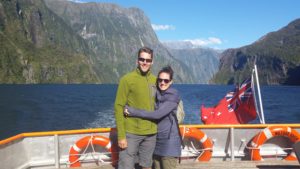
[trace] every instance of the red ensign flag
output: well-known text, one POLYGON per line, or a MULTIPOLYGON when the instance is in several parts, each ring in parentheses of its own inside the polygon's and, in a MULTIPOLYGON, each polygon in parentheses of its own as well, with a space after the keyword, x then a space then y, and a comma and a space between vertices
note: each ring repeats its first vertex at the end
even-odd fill
POLYGON ((205 108, 202 104, 201 109, 201 119, 204 124, 242 124, 247 123, 255 119, 256 119, 256 115, 257 115, 255 106, 253 93, 251 85, 251 78, 245 80, 241 85, 236 87, 234 91, 227 93, 226 95, 216 106, 207 108, 205 108))

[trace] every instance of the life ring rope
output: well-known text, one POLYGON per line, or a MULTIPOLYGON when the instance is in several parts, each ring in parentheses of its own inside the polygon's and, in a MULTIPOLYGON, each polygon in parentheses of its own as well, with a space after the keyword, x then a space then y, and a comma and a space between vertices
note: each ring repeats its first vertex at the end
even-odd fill
MULTIPOLYGON (((87 149, 91 143, 93 136, 94 135, 91 135, 88 143, 86 147, 85 146, 85 150, 81 153, 71 154, 68 155, 71 156, 78 156, 82 157, 83 154, 84 156, 87 149)), ((72 148, 77 152, 81 152, 82 149, 78 147, 76 143, 70 148, 72 148)), ((71 161, 67 162, 67 165, 73 166, 71 165, 77 163, 80 159, 81 158, 77 158, 75 161, 69 162, 71 161)), ((93 148, 93 145, 92 146, 93 148)), ((94 152, 94 149, 93 150, 94 152)))
MULTIPOLYGON (((279 136, 283 136, 289 138, 291 142, 295 143, 296 141, 300 139, 300 137, 299 133, 295 130, 289 127, 283 126, 271 126, 269 127, 268 127, 259 132, 252 140, 249 147, 246 146, 247 150, 248 148, 250 152, 250 159, 255 161, 259 161, 263 160, 263 159, 260 154, 260 149, 263 144, 268 140, 274 137, 279 136)), ((290 161, 293 161, 297 159, 295 154, 292 150, 292 152, 288 154, 286 158, 283 159, 290 161)), ((293 148, 281 148, 284 150, 290 150, 293 148)))
MULTIPOLYGON (((99 155, 106 154, 111 154, 114 152, 111 152, 111 143, 108 138, 101 136, 97 136, 92 135, 81 138, 80 140, 79 140, 71 147, 69 155, 69 162, 67 162, 67 166, 68 165, 71 167, 77 167, 81 166, 81 165, 80 161, 85 159, 90 155, 92 156, 93 160, 102 162, 103 164, 105 161, 100 157, 102 156, 95 157, 95 154, 101 154, 99 155), (97 153, 95 150, 94 144, 99 145, 100 145, 110 152, 104 153, 97 153), (89 147, 91 147, 92 151, 92 152, 87 154, 86 152, 89 147), (82 152, 82 153, 79 152, 83 151, 82 152), (84 151, 83 149, 84 146, 84 151)), ((114 158, 112 158, 112 163, 114 163, 114 158)))
POLYGON ((193 143, 194 142, 191 142, 191 146, 194 152, 201 152, 196 159, 198 159, 198 161, 208 161, 211 159, 212 155, 213 145, 212 141, 208 138, 206 134, 200 130, 196 128, 194 128, 182 127, 181 129, 180 127, 181 137, 182 135, 182 140, 187 137, 193 138, 199 141, 202 145, 203 149, 196 149, 193 143))

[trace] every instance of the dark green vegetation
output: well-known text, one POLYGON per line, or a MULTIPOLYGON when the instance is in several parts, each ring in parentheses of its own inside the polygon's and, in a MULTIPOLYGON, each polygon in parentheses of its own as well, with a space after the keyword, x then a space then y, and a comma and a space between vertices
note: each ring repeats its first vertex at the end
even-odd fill
POLYGON ((228 49, 222 53, 220 64, 220 69, 213 79, 215 83, 230 84, 241 82, 244 79, 249 76, 255 60, 258 68, 260 82, 263 84, 273 84, 296 85, 300 85, 300 19, 297 19, 289 24, 285 27, 275 32, 271 32, 252 44, 251 45, 235 49, 228 49))
POLYGON ((0 3, 0 82, 5 83, 74 83, 101 82, 92 69, 91 60, 85 55, 94 55, 89 52, 86 42, 83 41, 81 37, 77 36, 64 22, 46 7, 42 1, 31 1, 1 0, 0 3))
POLYGON ((132 70, 136 67, 135 62, 138 49, 143 46, 148 46, 154 49, 155 53, 153 72, 156 74, 161 67, 170 64, 176 70, 175 79, 176 83, 196 83, 197 81, 187 68, 189 67, 173 57, 163 45, 158 40, 155 33, 152 28, 149 20, 142 11, 136 8, 125 9, 113 4, 101 3, 87 3, 81 4, 68 1, 46 0, 0 0, 0 83, 117 83, 120 77, 127 72, 132 70))

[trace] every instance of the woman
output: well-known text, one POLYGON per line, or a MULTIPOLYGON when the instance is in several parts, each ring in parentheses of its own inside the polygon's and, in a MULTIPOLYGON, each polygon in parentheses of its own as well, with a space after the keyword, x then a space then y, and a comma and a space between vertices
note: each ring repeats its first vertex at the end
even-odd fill
POLYGON ((157 88, 158 90, 156 94, 156 110, 152 112, 142 110, 138 110, 131 107, 125 106, 124 113, 126 116, 139 117, 147 119, 157 120, 158 124, 158 129, 156 146, 154 152, 154 165, 155 169, 172 169, 176 168, 177 163, 181 153, 181 138, 179 134, 178 128, 178 124, 176 120, 176 112, 180 98, 179 97, 177 90, 171 87, 173 80, 173 72, 172 67, 168 66, 163 68, 159 71, 157 79, 157 88))

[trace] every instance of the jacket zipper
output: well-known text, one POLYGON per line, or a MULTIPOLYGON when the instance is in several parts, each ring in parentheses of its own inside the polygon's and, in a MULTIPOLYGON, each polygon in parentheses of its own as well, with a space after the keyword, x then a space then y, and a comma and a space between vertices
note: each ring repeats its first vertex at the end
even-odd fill
POLYGON ((148 88, 148 92, 150 100, 150 107, 151 111, 154 111, 154 105, 152 97, 152 87, 149 83, 148 77, 146 74, 146 80, 148 88))

